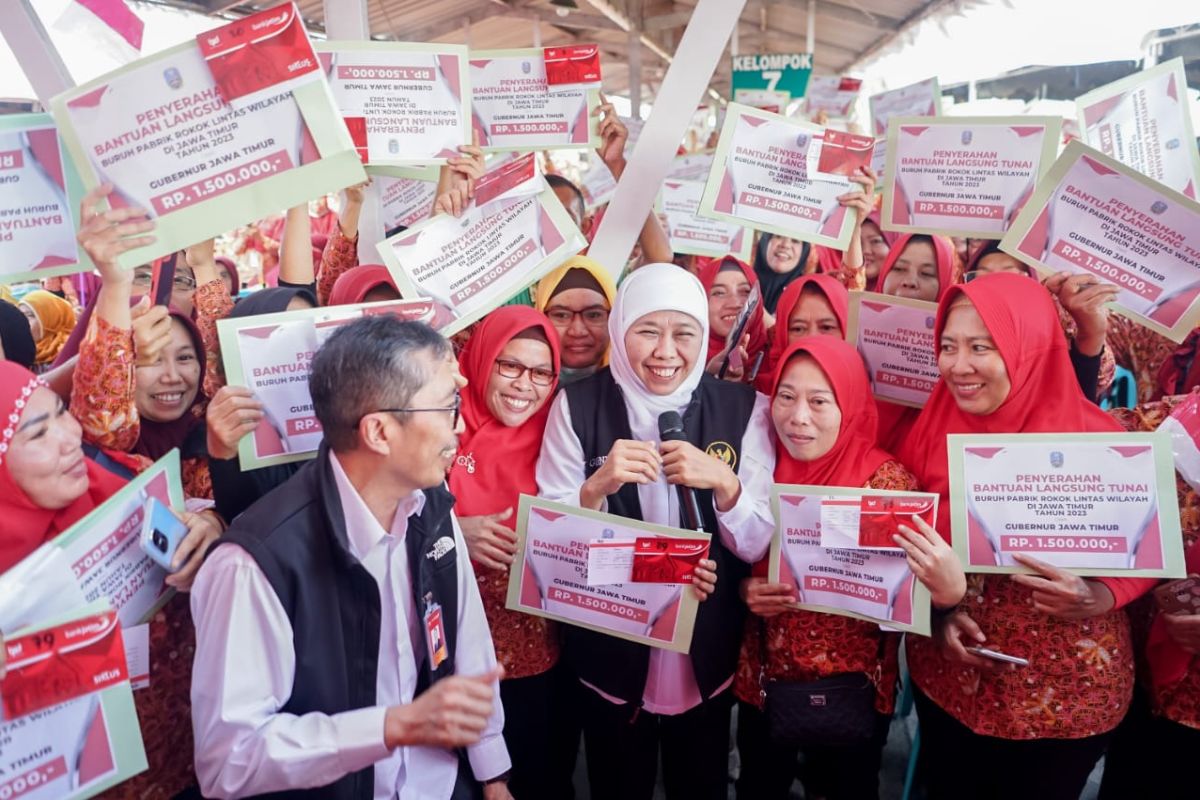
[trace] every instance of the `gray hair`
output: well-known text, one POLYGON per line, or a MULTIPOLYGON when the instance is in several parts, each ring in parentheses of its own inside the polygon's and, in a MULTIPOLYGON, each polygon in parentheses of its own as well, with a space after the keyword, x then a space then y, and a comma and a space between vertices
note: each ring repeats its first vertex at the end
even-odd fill
POLYGON ((325 439, 334 451, 352 450, 358 443, 357 428, 363 416, 382 409, 409 407, 413 397, 430 378, 430 361, 416 356, 426 352, 434 364, 452 354, 450 342, 424 323, 400 320, 393 315, 366 316, 338 329, 317 352, 312 363, 309 386, 314 412, 323 428, 325 439))

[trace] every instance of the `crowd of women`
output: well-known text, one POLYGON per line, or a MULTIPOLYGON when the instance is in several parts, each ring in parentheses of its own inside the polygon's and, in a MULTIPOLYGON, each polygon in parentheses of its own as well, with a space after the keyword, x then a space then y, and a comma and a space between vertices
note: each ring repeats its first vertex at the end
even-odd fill
MULTIPOLYGON (((1077 798, 1100 757, 1107 756, 1102 795, 1110 798, 1193 796, 1198 787, 1188 759, 1200 750, 1200 617, 1158 614, 1147 579, 1084 579, 1028 559, 1029 576, 966 575, 950 547, 947 434, 1153 430, 1200 381, 1197 331, 1179 346, 1106 311, 1115 289, 1063 274, 1043 280, 989 242, 883 231, 874 204, 874 173, 864 168, 842 202, 856 213, 857 229, 845 253, 774 235, 760 235, 752 265, 733 258, 672 257, 655 218, 647 219, 634 268, 618 287, 606 268, 578 254, 538 282, 527 300, 496 309, 455 342, 463 377, 459 454, 447 478, 505 677, 500 686, 512 763, 509 788, 517 799, 570 797, 581 737, 592 798, 650 797, 660 773, 668 797, 726 797, 733 717, 739 799, 785 798, 799 776, 808 798, 877 798, 882 754, 904 671, 914 692, 920 727, 920 783, 930 797, 1077 798), (509 570, 516 550, 516 506, 523 493, 667 526, 680 524, 676 484, 696 489, 714 563, 697 573, 712 589, 698 613, 690 654, 670 653, 505 609, 509 570), (936 524, 899 525, 894 538, 933 598, 933 636, 902 635, 854 618, 795 609, 791 586, 767 579, 766 554, 776 526, 769 503, 772 483, 928 491, 941 496, 936 524), (850 291, 865 290, 938 303, 934 341, 941 378, 923 411, 874 401, 861 356, 845 340, 850 291), (780 740, 763 705, 768 685, 851 675, 869 684, 873 710, 836 742, 780 740), (1100 410, 1117 365, 1137 381, 1137 408, 1100 410), (754 287, 762 297, 728 366, 726 339, 754 287), (667 410, 683 415, 688 441, 660 443, 656 420, 667 410), (967 651, 977 644, 1028 659, 1028 666, 999 664, 967 651), (733 457, 718 458, 706 444, 725 442, 733 457)), ((126 272, 115 265, 118 254, 150 241, 154 226, 135 209, 101 210, 104 188, 85 199, 79 238, 98 270, 82 309, 64 280, 1 302, 0 572, 73 524, 157 458, 180 450, 189 530, 168 583, 180 592, 150 623, 151 686, 134 694, 151 768, 111 793, 140 799, 196 792, 189 699, 194 636, 186 594, 208 548, 237 516, 296 471, 296 464, 241 471, 237 445, 265 413, 250 389, 226 383, 215 325, 219 319, 400 297, 386 268, 356 262, 362 186, 345 190, 337 224, 316 249, 306 208, 287 212, 276 286, 243 294, 237 266, 203 242, 178 255, 170 305, 150 304, 155 264, 126 272)), ((446 169, 435 211, 459 213, 484 165, 478 149, 466 148, 446 169)), ((1182 479, 1177 485, 1189 570, 1200 573, 1200 500, 1182 479)), ((606 113, 601 156, 619 176, 626 131, 606 113)), ((583 231, 592 228, 579 188, 557 175, 551 185, 583 231)))

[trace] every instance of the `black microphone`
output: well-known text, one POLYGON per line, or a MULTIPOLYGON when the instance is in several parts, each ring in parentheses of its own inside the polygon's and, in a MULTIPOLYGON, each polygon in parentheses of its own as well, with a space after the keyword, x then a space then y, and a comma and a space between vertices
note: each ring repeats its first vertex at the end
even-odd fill
MULTIPOLYGON (((684 485, 676 485, 682 516, 684 529, 696 531, 703 531, 704 527, 697 498, 693 489, 684 485)), ((658 424, 661 441, 687 441, 681 416, 677 411, 666 411, 659 415, 658 424)))

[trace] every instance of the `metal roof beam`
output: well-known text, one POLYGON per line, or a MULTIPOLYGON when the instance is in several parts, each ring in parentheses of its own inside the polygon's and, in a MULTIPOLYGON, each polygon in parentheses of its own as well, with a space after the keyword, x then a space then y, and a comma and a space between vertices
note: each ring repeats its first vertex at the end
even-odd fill
POLYGON ((945 10, 961 9, 964 5, 964 0, 928 0, 909 15, 892 31, 880 37, 860 53, 853 63, 848 65, 848 69, 858 69, 864 63, 883 51, 902 36, 915 28, 925 20, 945 10))
POLYGON ((651 32, 686 27, 693 13, 693 8, 656 16, 648 17, 643 21, 641 28, 645 32, 651 32))
MULTIPOLYGON (((901 24, 903 20, 857 7, 844 5, 826 0, 819 0, 816 10, 817 16, 835 20, 844 23, 881 30, 893 30, 901 24)), ((775 0, 771 5, 782 5, 807 11, 808 5, 808 0, 775 0)))
MULTIPOLYGON (((170 3, 169 5, 191 9, 214 15, 236 8, 245 4, 240 0, 187 0, 187 2, 170 3)), ((161 3, 165 6, 169 3, 161 3)), ((248 8, 245 12, 249 13, 248 8)))
MULTIPOLYGON (((775 29, 763 32, 756 26, 752 29, 747 28, 740 30, 739 34, 743 44, 749 41, 764 42, 773 37, 777 39, 794 39, 800 43, 796 46, 802 50, 802 43, 803 35, 794 32, 775 29)), ((816 44, 817 53, 832 51, 833 55, 842 54, 851 57, 859 56, 859 51, 829 42, 820 38, 819 29, 816 44)))
POLYGON ((459 14, 450 19, 443 20, 420 29, 391 31, 399 41, 416 42, 423 42, 432 41, 455 32, 462 30, 464 26, 477 23, 500 16, 494 7, 489 6, 472 9, 464 14, 459 14))
POLYGON ((623 29, 610 19, 602 15, 573 11, 563 17, 548 9, 535 7, 525 7, 521 8, 513 7, 511 11, 502 11, 497 15, 512 18, 520 18, 541 21, 559 28, 622 31, 623 29))

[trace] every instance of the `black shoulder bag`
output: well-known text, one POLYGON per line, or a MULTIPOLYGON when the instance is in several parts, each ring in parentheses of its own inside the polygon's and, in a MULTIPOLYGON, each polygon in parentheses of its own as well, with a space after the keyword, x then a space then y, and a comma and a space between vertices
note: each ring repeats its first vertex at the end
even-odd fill
MULTIPOLYGON (((877 713, 875 709, 876 687, 871 675, 860 672, 841 673, 810 681, 783 681, 766 678, 768 658, 766 622, 760 624, 760 663, 759 681, 770 738, 775 742, 788 746, 847 746, 864 744, 875 734, 877 713)), ((874 678, 880 681, 885 642, 881 635, 876 661, 874 678)))

